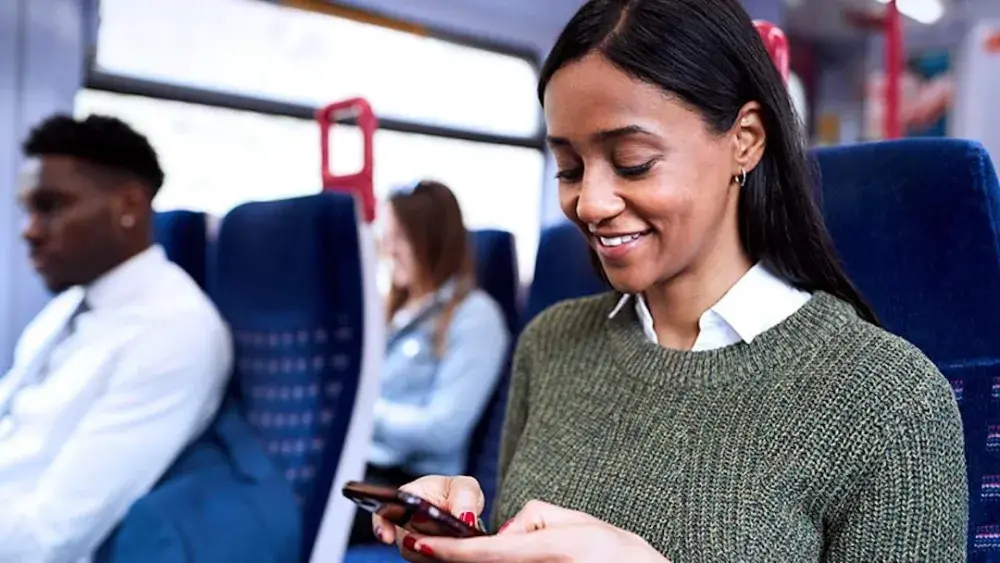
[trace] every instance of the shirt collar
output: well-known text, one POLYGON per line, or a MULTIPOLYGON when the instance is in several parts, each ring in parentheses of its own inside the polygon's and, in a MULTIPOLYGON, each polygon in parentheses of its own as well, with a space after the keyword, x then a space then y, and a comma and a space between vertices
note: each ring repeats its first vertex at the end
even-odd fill
POLYGON ((156 276, 153 272, 158 265, 167 262, 166 253, 160 245, 154 245, 120 264, 85 287, 86 302, 90 309, 108 308, 127 303, 143 292, 149 283, 151 276, 156 276))
POLYGON ((393 328, 399 329, 407 325, 416 318, 419 317, 432 308, 447 302, 451 299, 457 290, 458 278, 451 278, 443 284, 435 291, 425 296, 418 301, 398 310, 390 322, 393 328))
POLYGON ((711 308, 720 317, 748 344, 756 337, 781 322, 796 311, 809 300, 810 294, 792 286, 769 271, 760 264, 756 264, 711 308))
MULTIPOLYGON (((701 316, 699 325, 703 327, 709 324, 710 317, 716 316, 745 342, 750 343, 756 337, 778 324, 796 311, 809 300, 810 294, 795 288, 766 269, 763 265, 758 263, 748 270, 720 300, 701 316)), ((636 312, 645 335, 653 342, 657 342, 652 316, 643 296, 639 294, 635 304, 636 312)), ((625 293, 608 316, 612 318, 618 314, 633 296, 625 293)))

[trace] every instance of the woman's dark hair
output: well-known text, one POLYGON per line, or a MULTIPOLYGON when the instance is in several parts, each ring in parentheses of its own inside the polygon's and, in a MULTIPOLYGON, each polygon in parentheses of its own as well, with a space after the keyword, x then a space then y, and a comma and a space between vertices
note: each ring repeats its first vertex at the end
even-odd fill
POLYGON ((749 257, 801 290, 827 292, 852 305, 862 318, 878 325, 876 315, 843 271, 816 201, 801 128, 783 80, 768 53, 754 25, 737 0, 590 0, 579 10, 561 34, 543 66, 537 93, 544 104, 544 91, 558 69, 596 52, 632 78, 657 86, 699 112, 710 129, 720 134, 732 128, 743 105, 754 100, 761 105, 767 145, 760 164, 750 173, 740 195, 738 213, 740 240, 749 257))
MULTIPOLYGON (((434 348, 439 355, 443 353, 448 327, 456 307, 471 292, 475 285, 474 263, 469 243, 469 238, 458 201, 451 190, 442 183, 424 180, 418 183, 413 189, 398 191, 389 197, 388 201, 402 233, 410 243, 418 269, 417 276, 436 291, 451 280, 455 280, 455 287, 438 318, 433 337, 434 348)), ((410 297, 408 288, 393 285, 389 292, 387 312, 389 320, 406 304, 410 297)))

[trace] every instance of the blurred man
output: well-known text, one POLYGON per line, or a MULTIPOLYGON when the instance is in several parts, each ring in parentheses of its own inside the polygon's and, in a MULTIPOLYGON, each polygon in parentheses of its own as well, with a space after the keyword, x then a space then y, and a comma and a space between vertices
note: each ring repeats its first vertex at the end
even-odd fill
POLYGON ((56 296, 22 334, 12 367, 0 380, 0 562, 60 562, 86 560, 123 517, 133 502, 150 490, 183 448, 205 429, 218 408, 232 362, 230 336, 217 311, 191 278, 166 259, 163 249, 152 244, 152 201, 165 178, 149 141, 118 119, 93 116, 82 121, 56 115, 32 131, 23 149, 30 160, 20 198, 28 216, 23 235, 35 270, 56 296))

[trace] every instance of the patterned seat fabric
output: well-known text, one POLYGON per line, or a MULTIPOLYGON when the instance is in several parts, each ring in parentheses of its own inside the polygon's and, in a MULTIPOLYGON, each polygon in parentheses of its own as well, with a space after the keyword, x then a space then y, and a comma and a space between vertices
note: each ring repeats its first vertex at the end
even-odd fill
POLYGON ((849 275, 873 306, 886 328, 912 342, 930 357, 951 382, 963 415, 970 493, 969 563, 1000 561, 1000 343, 1000 189, 992 162, 980 144, 958 140, 922 139, 857 145, 819 150, 815 153, 822 173, 824 215, 849 275))
POLYGON ((308 556, 318 533, 346 437, 358 388, 362 357, 364 318, 364 295, 355 202, 349 195, 324 194, 296 199, 246 204, 233 210, 221 223, 211 275, 211 294, 234 332, 235 366, 232 391, 240 401, 244 414, 269 453, 293 485, 303 512, 303 553, 308 556))

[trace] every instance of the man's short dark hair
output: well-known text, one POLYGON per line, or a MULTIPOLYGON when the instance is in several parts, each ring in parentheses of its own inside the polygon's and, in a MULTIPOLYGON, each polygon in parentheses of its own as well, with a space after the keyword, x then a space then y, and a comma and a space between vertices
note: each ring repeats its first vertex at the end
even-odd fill
POLYGON ((165 180, 155 151, 146 138, 119 119, 107 116, 92 115, 81 121, 66 115, 58 114, 49 118, 33 129, 23 146, 25 155, 31 157, 56 156, 68 156, 114 171, 130 174, 147 184, 154 197, 165 180))

